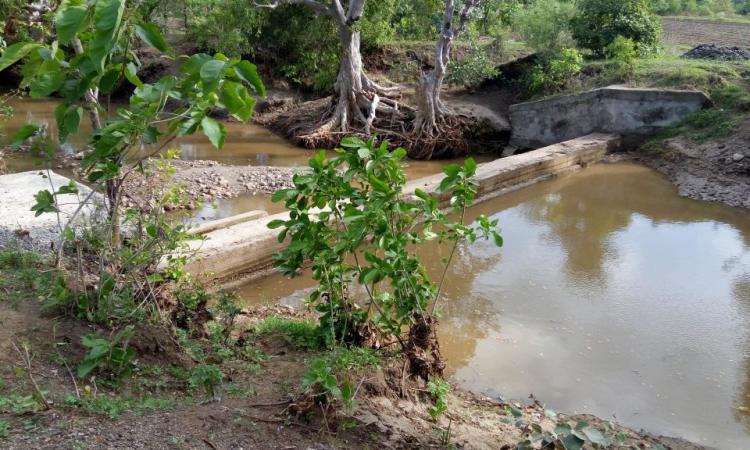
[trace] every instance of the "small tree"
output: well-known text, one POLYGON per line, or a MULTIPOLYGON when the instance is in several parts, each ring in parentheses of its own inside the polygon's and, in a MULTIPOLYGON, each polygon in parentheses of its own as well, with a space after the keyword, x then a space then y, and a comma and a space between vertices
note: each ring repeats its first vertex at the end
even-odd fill
POLYGON ((658 48, 661 29, 661 21, 656 15, 652 13, 646 0, 578 0, 578 12, 571 22, 573 36, 581 47, 592 51, 599 56, 604 56, 606 48, 619 36, 630 39, 635 43, 639 54, 645 54, 655 52, 658 48))
POLYGON ((321 327, 335 342, 354 343, 376 347, 395 338, 410 362, 411 373, 426 378, 441 373, 444 366, 435 332, 437 311, 448 268, 460 242, 492 237, 499 246, 503 243, 495 222, 480 216, 475 227, 465 224, 466 211, 474 199, 478 187, 473 179, 477 164, 470 158, 462 165, 449 165, 444 168, 446 176, 440 185, 441 192, 450 198, 450 205, 460 219, 453 221, 441 210, 436 198, 417 189, 414 198, 404 198, 403 188, 406 181, 401 161, 407 154, 401 147, 391 152, 386 142, 376 146, 374 139, 364 142, 356 138, 344 138, 337 156, 327 160, 323 151, 310 158, 311 172, 294 176, 294 188, 281 190, 274 194, 274 201, 284 201, 290 215, 290 219, 272 221, 268 227, 280 229, 279 240, 289 239, 288 247, 277 255, 276 264, 286 275, 294 277, 310 261, 312 276, 320 284, 307 301, 319 311, 321 327), (451 249, 438 281, 432 282, 414 248, 430 240, 447 243, 451 249))

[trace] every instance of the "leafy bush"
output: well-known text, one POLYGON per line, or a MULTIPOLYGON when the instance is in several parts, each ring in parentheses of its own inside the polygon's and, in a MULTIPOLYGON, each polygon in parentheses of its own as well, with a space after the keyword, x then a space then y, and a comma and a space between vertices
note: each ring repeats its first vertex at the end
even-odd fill
POLYGON ((573 36, 581 47, 593 51, 596 55, 603 56, 607 47, 619 36, 633 40, 639 53, 643 55, 657 51, 659 43, 661 28, 660 19, 650 11, 647 0, 578 0, 578 12, 571 22, 573 36))
POLYGON ((579 51, 575 49, 568 48, 561 50, 559 56, 535 67, 529 74, 528 85, 529 92, 533 94, 548 94, 556 92, 564 88, 570 81, 574 77, 581 71, 581 66, 583 59, 579 51))
POLYGON ((133 326, 127 326, 115 334, 111 341, 97 335, 92 335, 84 336, 81 340, 82 345, 88 349, 87 353, 78 365, 77 374, 79 378, 84 378, 96 369, 100 372, 110 377, 116 382, 131 372, 133 367, 133 360, 136 355, 135 351, 129 347, 129 342, 133 334, 134 330, 133 326))
POLYGON ((446 80, 449 84, 469 86, 477 85, 482 82, 497 75, 497 70, 495 65, 488 55, 486 48, 480 44, 477 37, 474 34, 469 41, 469 52, 468 56, 460 60, 455 58, 450 61, 446 80))
POLYGON ((613 65, 615 69, 619 72, 621 76, 627 76, 632 74, 637 56, 636 46, 632 39, 626 38, 622 36, 617 36, 613 42, 606 47, 606 55, 613 65))
POLYGON ((208 364, 199 364, 194 367, 189 378, 189 383, 193 388, 202 387, 210 398, 216 398, 216 388, 220 385, 223 378, 223 372, 216 366, 208 364))
POLYGON ((554 0, 549 1, 543 0, 535 0, 529 5, 516 11, 513 16, 513 27, 523 38, 526 44, 535 50, 542 58, 549 59, 559 54, 563 48, 574 48, 575 44, 570 29, 570 23, 575 15, 576 10, 574 2, 554 0))
POLYGON ((283 201, 290 212, 290 220, 274 220, 267 225, 271 228, 280 228, 279 241, 289 240, 288 246, 276 256, 276 266, 288 276, 296 276, 307 260, 312 262, 312 277, 320 284, 307 300, 320 314, 321 330, 329 335, 332 342, 360 343, 370 334, 399 337, 404 330, 417 323, 422 323, 431 301, 436 308, 451 256, 446 263, 446 270, 437 285, 432 283, 422 262, 412 249, 429 240, 448 242, 453 246, 452 256, 459 241, 493 238, 499 246, 502 242, 496 223, 480 215, 474 228, 463 223, 464 214, 476 194, 477 185, 473 178, 477 167, 474 159, 468 159, 463 166, 449 165, 444 168, 446 175, 439 188, 451 200, 450 204, 461 216, 461 221, 453 222, 440 210, 437 199, 417 189, 414 200, 403 200, 402 193, 406 181, 401 162, 407 152, 400 148, 390 151, 386 142, 376 146, 374 138, 367 142, 350 137, 343 139, 335 157, 327 159, 325 152, 318 152, 309 162, 312 171, 293 176, 294 188, 276 191, 273 201, 283 201), (349 287, 355 281, 360 286, 363 298, 355 300, 349 287))

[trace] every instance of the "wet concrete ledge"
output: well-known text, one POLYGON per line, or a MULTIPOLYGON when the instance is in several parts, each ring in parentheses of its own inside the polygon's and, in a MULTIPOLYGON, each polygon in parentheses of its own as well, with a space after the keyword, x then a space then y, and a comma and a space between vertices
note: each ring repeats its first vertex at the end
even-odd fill
MULTIPOLYGON (((285 244, 277 241, 278 230, 269 230, 266 225, 272 220, 289 218, 285 212, 253 220, 243 221, 205 233, 205 240, 192 243, 195 255, 185 267, 195 278, 205 282, 216 281, 248 280, 261 277, 271 271, 274 253, 283 249, 285 244)), ((480 187, 476 202, 480 202, 552 177, 558 174, 577 169, 598 162, 606 153, 620 148, 622 141, 619 135, 605 134, 593 134, 542 148, 529 152, 495 160, 478 166, 477 179, 480 187)), ((441 173, 409 182, 404 190, 405 196, 413 196, 415 188, 420 188, 429 194, 437 195, 437 187, 442 177, 441 173)), ((445 207, 450 199, 446 196, 440 196, 441 205, 445 207)))

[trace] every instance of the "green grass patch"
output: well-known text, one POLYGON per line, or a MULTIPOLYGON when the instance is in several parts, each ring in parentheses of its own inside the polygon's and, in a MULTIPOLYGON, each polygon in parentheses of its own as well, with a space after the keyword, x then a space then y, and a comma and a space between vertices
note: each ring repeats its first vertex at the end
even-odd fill
POLYGON ((42 270, 50 266, 46 258, 39 254, 14 248, 0 250, 0 300, 5 300, 14 305, 26 298, 44 296, 49 289, 56 274, 52 271, 42 270))
POLYGON ((64 405, 70 408, 77 409, 92 414, 99 414, 108 416, 113 419, 118 417, 126 412, 140 414, 157 411, 173 410, 180 404, 176 398, 156 398, 152 397, 132 398, 103 395, 94 396, 83 396, 79 398, 71 394, 64 399, 64 405))
POLYGON ((661 141, 679 136, 685 136, 694 141, 700 143, 712 141, 730 136, 735 130, 737 126, 737 120, 730 112, 717 108, 702 110, 688 115, 677 125, 663 130, 652 137, 649 141, 647 145, 652 145, 661 142, 661 141))
POLYGON ((326 335, 320 328, 317 322, 309 320, 299 320, 284 318, 277 316, 269 316, 264 319, 253 327, 253 333, 257 335, 278 334, 284 336, 287 342, 300 349, 307 350, 315 350, 325 348, 327 340, 326 335))

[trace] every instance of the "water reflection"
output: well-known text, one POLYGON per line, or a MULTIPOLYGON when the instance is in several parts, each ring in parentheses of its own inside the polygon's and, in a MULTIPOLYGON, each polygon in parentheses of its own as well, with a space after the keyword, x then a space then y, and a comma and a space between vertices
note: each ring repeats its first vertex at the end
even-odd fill
MULTIPOLYGON (((482 242, 461 248, 460 256, 449 274, 440 337, 453 379, 470 389, 511 398, 524 398, 532 392, 555 409, 613 417, 630 426, 678 436, 722 448, 748 448, 750 435, 750 212, 677 197, 675 188, 651 170, 632 164, 599 165, 473 207, 472 215, 483 213, 499 219, 507 242, 501 250, 482 242)), ((288 285, 282 277, 272 277, 242 290, 248 301, 302 298, 310 282, 303 279, 288 285)), ((425 250, 426 261, 438 261, 445 250, 433 247, 425 250)))

